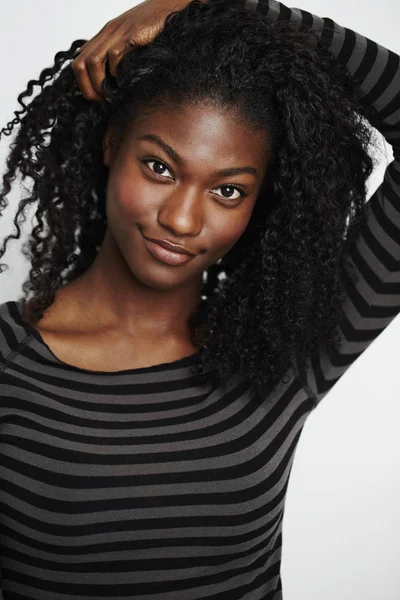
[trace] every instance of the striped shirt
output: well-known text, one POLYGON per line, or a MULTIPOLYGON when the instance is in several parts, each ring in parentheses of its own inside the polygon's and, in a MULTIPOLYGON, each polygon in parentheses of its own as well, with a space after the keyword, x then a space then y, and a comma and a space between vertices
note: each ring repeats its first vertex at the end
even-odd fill
POLYGON ((1 587, 4 600, 126 599, 145 600, 283 600, 280 570, 285 496, 297 443, 308 415, 356 359, 400 312, 400 81, 399 56, 359 34, 300 9, 290 9, 278 2, 249 1, 248 8, 262 11, 269 20, 288 19, 299 26, 302 22, 322 35, 334 57, 358 80, 363 99, 376 109, 376 126, 392 146, 395 158, 385 170, 384 181, 365 206, 367 221, 349 251, 349 259, 357 269, 358 282, 347 288, 344 320, 338 324, 341 346, 333 355, 323 351, 309 356, 305 373, 289 370, 273 394, 266 389, 264 402, 256 401, 251 389, 233 378, 228 385, 218 387, 209 373, 195 371, 196 355, 149 367, 110 372, 88 370, 69 365, 56 357, 35 328, 22 321, 23 300, 0 304, 0 547, 1 587))

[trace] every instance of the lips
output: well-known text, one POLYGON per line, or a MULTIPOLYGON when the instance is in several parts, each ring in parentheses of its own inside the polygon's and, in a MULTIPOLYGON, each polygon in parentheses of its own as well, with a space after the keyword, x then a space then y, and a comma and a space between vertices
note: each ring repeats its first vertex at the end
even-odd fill
POLYGON ((185 264, 194 258, 195 255, 189 253, 189 251, 185 251, 179 252, 168 249, 165 247, 167 244, 160 240, 160 243, 154 241, 145 237, 142 233, 144 242, 148 250, 152 255, 154 257, 164 263, 175 266, 181 265, 185 264))
POLYGON ((178 253, 186 254, 190 256, 195 256, 195 254, 190 251, 186 248, 182 246, 175 244, 172 243, 166 240, 151 238, 144 236, 146 239, 159 245, 163 247, 167 250, 178 253))

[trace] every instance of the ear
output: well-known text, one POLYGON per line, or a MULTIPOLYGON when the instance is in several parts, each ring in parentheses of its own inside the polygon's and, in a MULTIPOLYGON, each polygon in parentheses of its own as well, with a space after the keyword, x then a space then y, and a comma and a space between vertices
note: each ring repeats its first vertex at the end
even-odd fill
POLYGON ((112 129, 109 126, 103 138, 102 142, 103 154, 103 161, 106 166, 110 167, 113 161, 114 152, 115 148, 115 135, 112 129))

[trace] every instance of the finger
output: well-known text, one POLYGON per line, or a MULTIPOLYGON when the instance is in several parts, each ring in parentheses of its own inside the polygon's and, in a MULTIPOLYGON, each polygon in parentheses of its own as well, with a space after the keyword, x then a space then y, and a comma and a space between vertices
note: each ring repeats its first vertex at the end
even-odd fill
POLYGON ((88 100, 100 101, 103 100, 102 91, 100 85, 103 78, 101 75, 101 68, 105 76, 105 63, 107 50, 115 36, 115 33, 118 28, 115 23, 109 21, 98 34, 81 46, 78 56, 74 58, 71 65, 77 80, 78 85, 83 96, 88 100), (97 70, 100 70, 100 74, 96 76, 97 70))
POLYGON ((97 43, 94 47, 94 39, 89 41, 86 51, 81 54, 75 61, 75 67, 74 69, 84 97, 91 100, 100 101, 104 99, 101 85, 106 76, 106 62, 110 60, 110 49, 116 47, 117 51, 111 55, 111 61, 114 66, 114 72, 116 77, 116 67, 126 50, 134 44, 127 35, 121 34, 121 28, 114 25, 113 29, 109 28, 102 35, 98 34, 97 43))
POLYGON ((112 76, 115 77, 117 76, 117 66, 124 55, 127 52, 137 45, 135 41, 130 39, 128 40, 125 39, 120 41, 115 45, 110 47, 108 51, 108 57, 109 69, 112 76))
POLYGON ((103 50, 94 52, 87 58, 86 62, 87 72, 90 79, 91 87, 92 85, 93 94, 101 100, 103 99, 103 96, 101 88, 101 82, 106 78, 106 72, 105 65, 107 58, 107 51, 103 49, 103 50))
MULTIPOLYGON (((99 100, 103 100, 103 91, 101 85, 106 76, 106 62, 111 61, 113 68, 112 76, 116 77, 116 69, 117 65, 123 56, 125 52, 136 44, 130 39, 125 38, 121 40, 121 32, 116 30, 114 36, 110 36, 96 47, 87 58, 85 61, 87 75, 90 80, 90 84, 86 81, 86 88, 89 84, 92 89, 87 90, 91 97, 90 99, 99 100), (110 55, 110 50, 114 51, 110 55)), ((85 76, 84 71, 81 75, 85 76)))
POLYGON ((80 56, 73 61, 71 66, 73 70, 79 87, 81 92, 85 99, 90 100, 99 101, 103 100, 103 97, 97 93, 93 87, 87 64, 84 58, 80 56))

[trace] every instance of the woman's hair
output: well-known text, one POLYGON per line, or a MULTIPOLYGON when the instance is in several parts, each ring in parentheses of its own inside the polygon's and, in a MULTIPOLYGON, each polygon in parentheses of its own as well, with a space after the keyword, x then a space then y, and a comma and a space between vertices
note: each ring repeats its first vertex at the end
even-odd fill
POLYGON ((20 222, 26 207, 35 202, 37 223, 23 251, 31 260, 29 278, 22 287, 26 298, 31 291, 29 305, 35 321, 43 317, 43 310, 54 301, 56 289, 89 269, 102 243, 107 225, 105 205, 108 169, 103 162, 102 140, 109 124, 122 136, 134 114, 159 107, 211 102, 218 108, 230 110, 253 130, 266 129, 273 157, 246 230, 229 253, 203 273, 203 296, 197 312, 189 318, 193 342, 200 351, 200 369, 213 369, 222 385, 236 373, 259 393, 266 384, 272 390, 289 367, 296 364, 302 370, 307 356, 316 347, 336 348, 346 282, 351 280, 344 256, 365 219, 366 181, 375 163, 367 151, 372 138, 372 130, 364 117, 373 118, 372 110, 361 105, 357 87, 343 67, 338 66, 315 33, 305 27, 297 30, 284 20, 271 24, 261 13, 246 9, 242 2, 222 0, 206 3, 194 0, 182 10, 169 14, 162 32, 150 44, 132 49, 119 61, 116 80, 108 72, 102 88, 108 101, 94 102, 83 98, 70 63, 86 40, 75 40, 68 51, 56 53, 53 67, 44 69, 17 98, 23 108, 1 133, 9 136, 15 124, 21 126, 10 148, 0 198, 0 210, 8 206, 5 199, 18 172, 34 181, 29 195, 21 200, 13 223, 18 233, 7 237, 0 251, 0 260, 10 238, 20 238, 20 222), (42 87, 28 106, 22 101, 33 94, 34 85, 42 87))

